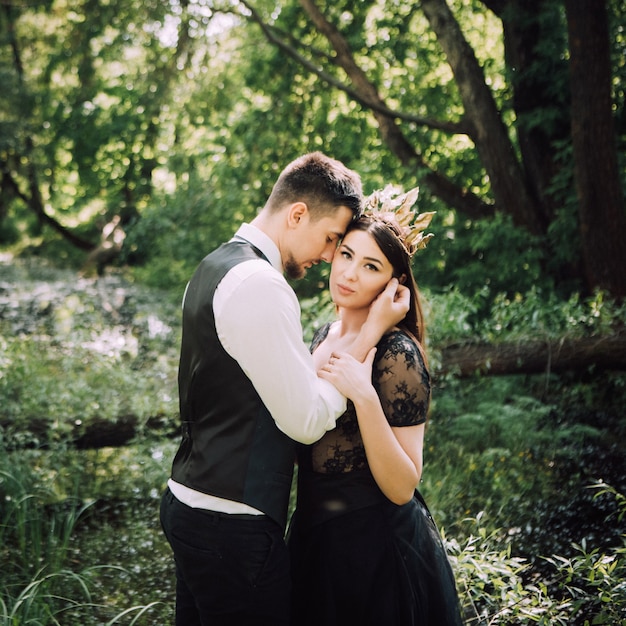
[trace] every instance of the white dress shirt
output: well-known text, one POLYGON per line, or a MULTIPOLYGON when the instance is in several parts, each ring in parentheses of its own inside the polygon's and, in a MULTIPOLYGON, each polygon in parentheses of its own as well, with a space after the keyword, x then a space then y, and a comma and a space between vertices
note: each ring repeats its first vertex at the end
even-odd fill
MULTIPOLYGON (((299 303, 295 294, 285 279, 279 250, 271 239, 251 224, 242 224, 234 238, 246 240, 261 250, 270 262, 261 259, 242 262, 228 272, 217 287, 213 300, 214 315, 218 337, 226 352, 235 359, 251 381, 264 404, 274 419, 278 428, 291 438, 302 443, 312 443, 335 426, 336 419, 346 411, 346 400, 333 385, 318 377, 309 351, 303 340, 299 303)), ((222 499, 192 490, 170 479, 169 486, 175 496, 189 506, 233 513, 260 513, 245 504, 222 499)))

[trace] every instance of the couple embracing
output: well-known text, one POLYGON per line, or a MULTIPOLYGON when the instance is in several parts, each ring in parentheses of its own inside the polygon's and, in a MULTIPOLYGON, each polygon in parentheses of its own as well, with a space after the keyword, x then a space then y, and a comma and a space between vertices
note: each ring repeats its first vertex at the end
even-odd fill
POLYGON ((339 162, 316 151, 296 159, 281 172, 263 209, 230 240, 204 258, 188 284, 184 298, 179 385, 182 438, 161 504, 161 522, 176 559, 176 626, 326 626, 358 624, 362 626, 456 626, 462 624, 453 576, 438 531, 417 488, 421 476, 424 429, 430 401, 430 379, 423 345, 424 326, 419 294, 411 269, 411 257, 430 237, 423 234, 432 214, 415 215, 416 190, 397 197, 389 187, 363 199, 360 176, 339 162), (299 303, 285 276, 295 280, 320 261, 332 262, 329 285, 338 320, 317 330, 310 350, 303 342, 299 303), (298 504, 290 522, 287 517, 294 463, 298 464, 298 504))

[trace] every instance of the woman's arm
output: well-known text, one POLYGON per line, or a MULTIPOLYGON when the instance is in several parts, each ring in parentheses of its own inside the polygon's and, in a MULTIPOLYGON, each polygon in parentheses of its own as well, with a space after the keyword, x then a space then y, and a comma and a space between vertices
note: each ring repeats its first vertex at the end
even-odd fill
POLYGON ((409 502, 421 478, 424 424, 399 428, 391 428, 384 414, 378 397, 374 391, 374 397, 362 403, 354 402, 362 439, 370 469, 379 487, 388 499, 399 505, 409 502))
POLYGON ((404 504, 411 499, 421 477, 424 424, 392 428, 386 417, 379 397, 371 381, 371 367, 375 353, 373 349, 363 364, 346 353, 334 356, 319 370, 319 375, 332 383, 354 403, 360 430, 371 472, 381 490, 389 500, 399 505, 404 504))

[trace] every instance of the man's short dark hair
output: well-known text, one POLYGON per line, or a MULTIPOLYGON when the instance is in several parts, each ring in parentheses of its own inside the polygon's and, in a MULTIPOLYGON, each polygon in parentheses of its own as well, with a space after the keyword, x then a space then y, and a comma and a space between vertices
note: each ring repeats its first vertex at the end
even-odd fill
POLYGON ((268 208, 272 211, 280 210, 285 205, 300 201, 305 202, 314 220, 335 212, 339 206, 344 206, 353 211, 355 218, 361 214, 363 201, 362 186, 360 176, 341 162, 327 156, 320 152, 312 152, 299 157, 286 166, 275 183, 267 203, 268 208))

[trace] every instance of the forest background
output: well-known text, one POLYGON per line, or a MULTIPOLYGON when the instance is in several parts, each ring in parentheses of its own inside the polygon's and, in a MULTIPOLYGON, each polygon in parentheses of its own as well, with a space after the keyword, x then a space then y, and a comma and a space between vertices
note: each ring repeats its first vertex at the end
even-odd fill
MULTIPOLYGON (((0 439, 0 624, 162 624, 171 621, 173 586, 170 555, 158 528, 158 503, 177 437, 176 374, 180 297, 197 262, 261 208, 281 167, 305 151, 323 150, 361 173, 366 193, 392 182, 403 189, 420 186, 420 211, 436 211, 429 247, 415 258, 415 273, 427 302, 428 344, 435 385, 421 488, 447 541, 468 624, 626 624, 625 504, 626 296, 626 3, 622 0, 526 0, 317 1, 106 0, 7 2, 0 3, 0 439)), ((328 268, 318 267, 294 286, 302 304, 305 337, 333 313, 325 285, 328 268)))

